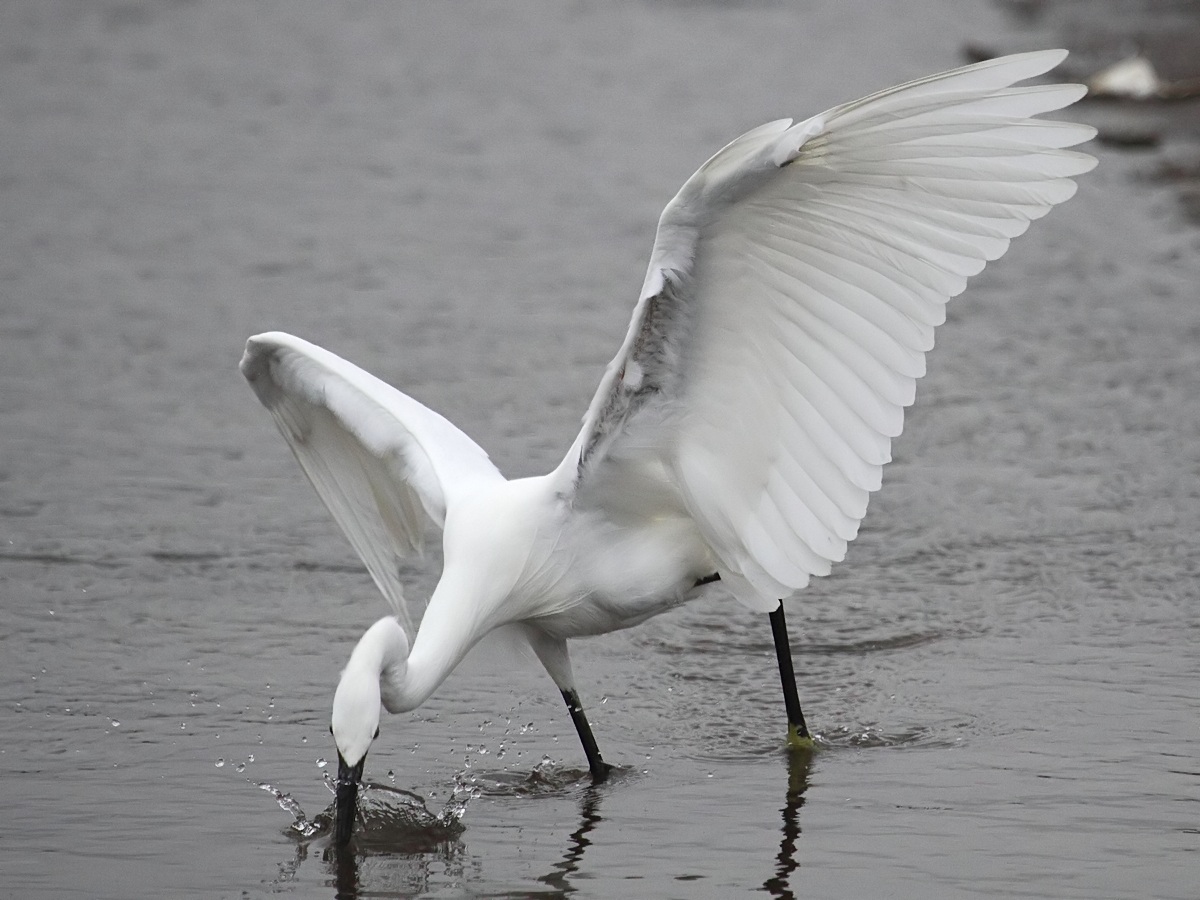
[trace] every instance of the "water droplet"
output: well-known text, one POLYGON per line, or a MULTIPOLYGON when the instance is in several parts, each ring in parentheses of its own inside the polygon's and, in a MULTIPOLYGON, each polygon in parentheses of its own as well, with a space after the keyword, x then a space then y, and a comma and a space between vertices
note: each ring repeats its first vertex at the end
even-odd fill
POLYGON ((222 758, 218 758, 215 763, 215 767, 219 768, 224 767, 226 761, 222 758))
POLYGON ((316 760, 316 765, 320 768, 324 769, 328 764, 327 759, 321 757, 316 760))
POLYGON ((302 736, 301 741, 303 743, 307 743, 308 739, 307 736, 302 736))
POLYGON ((245 771, 246 767, 245 763, 238 763, 235 767, 235 771, 239 773, 243 773, 245 771))
POLYGON ((395 783, 395 775, 394 771, 389 769, 387 773, 387 778, 393 783, 395 783))
POLYGON ((478 755, 487 755, 489 751, 487 747, 480 746, 478 750, 478 755))
POLYGON ((253 753, 252 753, 248 755, 247 761, 248 763, 252 763, 255 761, 255 757, 253 753))
POLYGON ((120 721, 116 719, 112 719, 111 721, 111 725, 113 728, 117 728, 121 725, 120 721))

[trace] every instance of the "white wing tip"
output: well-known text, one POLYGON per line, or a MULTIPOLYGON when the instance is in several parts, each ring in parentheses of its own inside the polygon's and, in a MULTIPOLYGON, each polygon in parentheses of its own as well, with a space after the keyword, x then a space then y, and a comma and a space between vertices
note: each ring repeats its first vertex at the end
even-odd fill
POLYGON ((283 332, 272 331, 251 336, 246 343, 243 356, 239 364, 239 368, 245 378, 253 384, 264 372, 269 364, 270 350, 282 346, 293 345, 301 340, 283 332))
POLYGON ((1062 63, 1070 53, 1064 48, 1047 49, 1029 51, 998 56, 961 67, 948 73, 1001 67, 1013 70, 1011 77, 1013 81, 1020 81, 1046 74, 1062 63))
POLYGON ((1051 48, 1047 49, 1024 52, 998 58, 1003 60, 1036 62, 1034 64, 1046 66, 1038 74, 1043 74, 1053 69, 1063 62, 1070 53, 1066 48, 1051 48))
MULTIPOLYGON (((239 369, 263 405, 274 411, 282 392, 290 389, 284 382, 288 380, 284 370, 280 365, 286 360, 280 351, 285 351, 314 359, 320 359, 331 354, 294 335, 278 331, 272 331, 254 335, 247 340, 244 352, 239 364, 239 369)), ((305 394, 304 385, 291 384, 291 389, 297 389, 305 394)))
POLYGON ((241 373, 251 385, 257 385, 268 372, 270 361, 270 333, 253 336, 248 339, 245 346, 244 352, 239 364, 239 369, 241 373))

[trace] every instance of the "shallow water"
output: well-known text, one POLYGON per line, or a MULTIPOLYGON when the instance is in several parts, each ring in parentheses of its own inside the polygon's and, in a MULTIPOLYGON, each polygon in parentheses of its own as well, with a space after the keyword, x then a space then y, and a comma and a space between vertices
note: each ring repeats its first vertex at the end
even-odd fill
MULTIPOLYGON (((416 714, 390 718, 368 761, 367 827, 355 853, 334 856, 325 837, 331 688, 355 638, 385 607, 235 368, 246 335, 276 327, 318 340, 439 409, 476 438, 510 476, 542 472, 558 461, 626 324, 662 204, 712 150, 745 128, 955 64, 969 41, 1016 49, 1058 42, 982 3, 839 4, 394 5, 24 2, 0 5, 0 573, 5 614, 0 631, 0 894, 24 897, 773 896, 1192 898, 1200 871, 1199 695, 1200 237, 1171 186, 1149 177, 1190 135, 1178 129, 1158 151, 1093 147, 1102 160, 1074 200, 1039 224, 954 304, 889 472, 847 561, 790 607, 803 700, 823 746, 813 757, 787 754, 768 622, 715 597, 625 633, 579 643, 573 655, 593 727, 618 777, 593 789, 560 697, 544 673, 499 654, 472 663, 416 714)), ((411 573, 410 591, 428 593, 437 574, 435 560, 411 573)), ((1076 117, 1115 115, 1085 104, 1076 117)))

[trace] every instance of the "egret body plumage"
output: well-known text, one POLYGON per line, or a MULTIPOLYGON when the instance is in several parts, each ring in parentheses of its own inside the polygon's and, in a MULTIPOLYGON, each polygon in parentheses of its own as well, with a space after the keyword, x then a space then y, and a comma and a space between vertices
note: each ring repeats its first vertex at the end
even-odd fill
MULTIPOLYGON (((1051 207, 1074 195, 1073 177, 1092 169, 1094 158, 1068 149, 1094 135, 1088 126, 1033 118, 1069 105, 1084 93, 1074 84, 1013 85, 1053 69, 1066 53, 1045 51, 1001 58, 904 84, 796 123, 784 118, 747 132, 714 155, 687 182, 661 215, 646 277, 625 340, 603 376, 577 436, 560 464, 548 475, 507 481, 480 447, 440 415, 339 357, 296 337, 274 331, 250 338, 240 367, 392 608, 356 645, 335 692, 331 728, 339 756, 335 841, 351 838, 357 787, 384 708, 397 713, 419 707, 483 636, 504 625, 524 637, 564 695, 595 779, 608 773, 582 709, 568 656, 567 640, 633 626, 720 585, 747 608, 771 614, 782 667, 787 657, 781 602, 843 558, 876 489, 949 299, 1051 207), (442 529, 444 568, 419 624, 405 599, 398 566, 418 552, 429 525, 442 529)), ((788 719, 804 729, 792 683, 788 719)))

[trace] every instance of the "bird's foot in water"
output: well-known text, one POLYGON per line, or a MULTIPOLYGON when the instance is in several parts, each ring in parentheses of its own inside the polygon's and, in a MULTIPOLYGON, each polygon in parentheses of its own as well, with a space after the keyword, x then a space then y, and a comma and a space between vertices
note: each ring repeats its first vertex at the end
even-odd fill
POLYGON ((801 750, 810 751, 814 749, 816 745, 814 739, 806 730, 802 733, 800 728, 796 724, 789 723, 787 732, 786 745, 791 750, 801 750))
POLYGON ((611 773, 615 771, 615 767, 600 760, 590 768, 593 784, 601 784, 607 781, 611 773))

